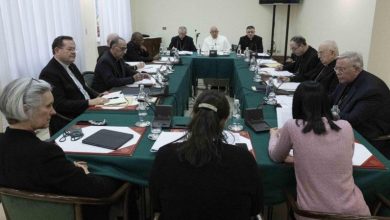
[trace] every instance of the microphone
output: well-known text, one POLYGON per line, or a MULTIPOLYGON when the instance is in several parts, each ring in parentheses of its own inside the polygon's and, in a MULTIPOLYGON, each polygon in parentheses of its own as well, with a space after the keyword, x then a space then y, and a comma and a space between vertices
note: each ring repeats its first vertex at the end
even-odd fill
POLYGON ((148 37, 150 37, 150 35, 146 34, 142 34, 142 36, 143 38, 148 37))

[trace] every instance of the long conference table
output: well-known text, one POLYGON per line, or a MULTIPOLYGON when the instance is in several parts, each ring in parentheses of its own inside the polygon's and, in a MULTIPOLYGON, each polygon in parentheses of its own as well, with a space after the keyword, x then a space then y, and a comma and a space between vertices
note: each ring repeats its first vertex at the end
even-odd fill
MULTIPOLYGON (((248 64, 242 58, 238 58, 235 54, 225 57, 208 57, 195 55, 182 57, 182 64, 175 67, 175 72, 169 75, 169 96, 161 99, 160 104, 172 105, 176 116, 173 119, 173 124, 181 124, 189 122, 189 118, 183 117, 184 111, 187 107, 189 98, 192 94, 192 88, 197 78, 228 78, 235 97, 240 99, 242 109, 258 106, 263 99, 264 94, 252 91, 251 87, 256 84, 252 81, 254 73, 249 71, 248 64)), ((150 150, 154 142, 147 138, 151 128, 146 129, 132 156, 121 156, 74 154, 67 154, 69 159, 86 161, 92 173, 108 176, 144 186, 148 186, 148 179, 155 156, 150 150)), ((296 185, 293 165, 273 162, 268 155, 269 132, 255 133, 249 128, 244 125, 244 129, 250 134, 258 165, 262 175, 264 194, 264 202, 268 207, 285 201, 283 189, 293 189, 296 185)), ((353 172, 355 182, 362 191, 368 204, 375 202, 375 193, 389 193, 390 184, 390 162, 359 134, 355 131, 355 138, 372 152, 374 156, 384 164, 385 169, 373 169, 354 167, 353 172)), ((72 121, 67 127, 75 125, 77 121, 88 120, 106 120, 109 126, 126 126, 133 127, 138 118, 136 111, 108 110, 88 110, 72 121)), ((277 127, 277 119, 275 106, 263 106, 264 119, 273 127, 277 127)), ((63 133, 63 129, 51 138, 54 139, 63 133)), ((149 114, 148 119, 153 121, 153 116, 149 114)))

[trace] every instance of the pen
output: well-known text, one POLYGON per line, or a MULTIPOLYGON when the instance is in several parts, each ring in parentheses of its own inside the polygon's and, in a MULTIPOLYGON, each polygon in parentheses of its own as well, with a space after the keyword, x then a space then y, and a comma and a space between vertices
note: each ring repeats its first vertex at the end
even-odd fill
POLYGON ((110 99, 118 99, 120 97, 110 97, 112 98, 107 98, 110 99))

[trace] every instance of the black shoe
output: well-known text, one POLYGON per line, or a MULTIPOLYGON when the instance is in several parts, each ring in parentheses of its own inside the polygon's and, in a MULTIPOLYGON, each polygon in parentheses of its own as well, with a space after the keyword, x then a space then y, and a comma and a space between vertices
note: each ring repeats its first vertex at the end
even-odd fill
POLYGON ((211 86, 211 90, 218 90, 218 86, 211 86))

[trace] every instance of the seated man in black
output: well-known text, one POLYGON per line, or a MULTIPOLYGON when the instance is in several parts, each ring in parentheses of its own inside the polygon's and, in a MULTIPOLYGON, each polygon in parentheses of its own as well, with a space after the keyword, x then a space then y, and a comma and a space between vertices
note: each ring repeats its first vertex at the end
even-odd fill
POLYGON ((54 97, 54 109, 56 110, 57 114, 53 116, 50 122, 50 134, 52 135, 61 129, 73 119, 85 111, 90 106, 99 105, 104 104, 107 100, 103 98, 99 97, 99 93, 89 88, 86 84, 78 68, 74 63, 76 56, 76 45, 71 36, 60 36, 53 40, 52 47, 53 57, 41 72, 39 78, 44 80, 51 84, 53 88, 52 92, 54 97))
POLYGON ((132 35, 131 40, 127 45, 127 51, 125 55, 124 54, 124 59, 127 61, 138 61, 149 62, 153 61, 153 57, 151 56, 147 50, 147 49, 143 44, 144 40, 142 34, 139 32, 134 32, 132 35))
POLYGON ((246 29, 246 35, 241 37, 240 38, 238 45, 240 45, 243 52, 247 47, 248 47, 250 51, 260 53, 264 52, 263 51, 263 45, 261 36, 255 35, 255 27, 253 26, 248 26, 246 29))
POLYGON ((317 66, 312 70, 312 74, 313 78, 310 80, 316 81, 322 84, 328 94, 331 94, 339 83, 334 69, 336 62, 336 60, 339 54, 337 44, 333 41, 328 40, 323 42, 319 45, 318 52, 318 56, 321 62, 317 64, 317 66))
POLYGON ((194 45, 193 38, 187 36, 187 30, 185 26, 180 26, 178 30, 178 36, 172 37, 170 44, 168 48, 170 50, 173 48, 175 48, 179 50, 180 51, 191 51, 196 52, 196 46, 194 45))
POLYGON ((110 50, 106 51, 103 55, 98 61, 95 68, 95 76, 92 84, 92 88, 99 92, 104 91, 110 90, 114 87, 118 87, 133 83, 137 81, 141 80, 146 77, 146 78, 150 77, 146 74, 142 74, 135 71, 131 69, 129 65, 124 62, 123 57, 127 49, 126 45, 126 41, 122 38, 119 37, 111 41, 110 50))
POLYGON ((363 69, 363 60, 361 55, 355 52, 345 52, 338 57, 336 63, 335 70, 340 84, 336 88, 331 98, 333 105, 332 112, 335 116, 348 121, 352 126, 355 129, 367 139, 373 145, 390 160, 390 141, 383 136, 390 135, 390 90, 384 82, 376 76, 364 70, 363 69))
MULTIPOLYGON (((309 80, 313 77, 311 70, 315 68, 320 61, 317 54, 316 50, 306 43, 306 39, 301 36, 294 36, 290 41, 289 45, 292 52, 290 62, 288 62, 283 66, 278 66, 275 70, 286 70, 296 75, 292 77, 288 79, 293 82, 301 82, 309 80)), ((282 80, 287 80, 288 78, 282 78, 282 80)))

